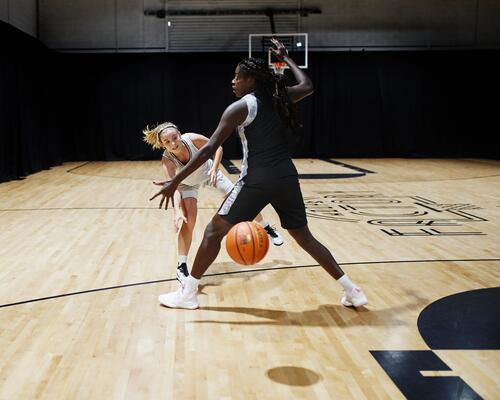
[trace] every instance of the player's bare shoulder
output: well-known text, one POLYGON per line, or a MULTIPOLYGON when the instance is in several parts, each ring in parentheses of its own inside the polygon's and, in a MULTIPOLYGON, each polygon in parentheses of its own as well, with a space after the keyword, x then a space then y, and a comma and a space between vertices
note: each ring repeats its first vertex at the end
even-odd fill
POLYGON ((190 132, 183 134, 185 135, 189 138, 196 148, 200 148, 204 146, 209 140, 210 139, 205 136, 197 133, 191 132, 190 132))
POLYGON ((246 100, 242 96, 242 98, 234 102, 227 107, 223 114, 222 119, 229 121, 235 125, 240 125, 244 122, 247 117, 248 113, 248 109, 246 100))

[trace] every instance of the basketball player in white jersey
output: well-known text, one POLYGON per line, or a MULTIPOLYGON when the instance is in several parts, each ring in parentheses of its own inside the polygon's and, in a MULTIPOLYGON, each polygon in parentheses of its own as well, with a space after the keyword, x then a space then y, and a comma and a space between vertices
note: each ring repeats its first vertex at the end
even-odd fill
MULTIPOLYGON (((225 196, 233 190, 233 184, 218 168, 223 155, 222 147, 218 147, 213 159, 208 159, 179 185, 174 195, 174 224, 179 234, 178 239, 178 256, 177 277, 181 281, 189 275, 187 264, 187 256, 191 245, 193 232, 197 216, 197 200, 200 187, 212 187, 218 190, 225 196)), ((166 122, 151 129, 147 128, 143 130, 144 140, 154 148, 163 149, 162 166, 167 180, 171 180, 209 140, 206 136, 194 133, 187 133, 181 134, 177 126, 170 122, 166 122)), ((262 217, 260 213, 254 219, 264 227, 274 245, 278 246, 283 244, 283 239, 262 217)), ((166 182, 155 182, 155 184, 162 186, 166 182)))

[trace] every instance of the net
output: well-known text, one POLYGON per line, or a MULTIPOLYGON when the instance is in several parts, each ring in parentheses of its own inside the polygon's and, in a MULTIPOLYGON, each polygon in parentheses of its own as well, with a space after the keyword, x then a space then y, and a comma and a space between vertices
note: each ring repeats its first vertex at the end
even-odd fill
POLYGON ((287 62, 272 62, 271 65, 272 69, 273 69, 275 74, 279 75, 283 75, 284 74, 284 70, 287 64, 285 63, 287 62))

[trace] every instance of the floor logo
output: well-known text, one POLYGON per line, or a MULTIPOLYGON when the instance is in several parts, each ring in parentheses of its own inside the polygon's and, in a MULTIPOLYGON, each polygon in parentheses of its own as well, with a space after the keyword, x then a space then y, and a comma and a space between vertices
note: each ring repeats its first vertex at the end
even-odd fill
POLYGON ((471 204, 456 203, 450 204, 441 204, 420 196, 389 196, 373 191, 331 191, 327 192, 318 192, 317 196, 304 198, 308 217, 347 222, 364 222, 377 227, 386 234, 392 236, 439 236, 462 235, 486 235, 470 227, 464 228, 464 223, 477 222, 483 222, 488 220, 472 213, 480 208, 471 204))
POLYGON ((454 294, 435 301, 426 307, 419 315, 417 324, 420 334, 431 350, 385 351, 374 351, 370 352, 406 398, 410 400, 446 400, 465 399, 470 400, 481 399, 480 395, 453 371, 449 367, 433 350, 471 351, 476 350, 500 350, 500 320, 494 310, 498 310, 500 306, 500 288, 488 288, 454 294), (448 376, 435 376, 436 372, 446 372, 448 376))

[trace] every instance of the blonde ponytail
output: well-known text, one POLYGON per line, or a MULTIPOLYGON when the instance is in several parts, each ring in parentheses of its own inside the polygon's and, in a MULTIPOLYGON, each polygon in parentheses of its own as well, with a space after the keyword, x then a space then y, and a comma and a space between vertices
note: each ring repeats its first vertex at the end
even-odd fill
POLYGON ((160 137, 161 132, 168 128, 174 128, 178 131, 178 127, 174 124, 170 122, 165 122, 154 127, 150 129, 148 125, 142 132, 144 136, 143 139, 145 142, 152 146, 153 149, 162 149, 163 147, 161 142, 160 137))

